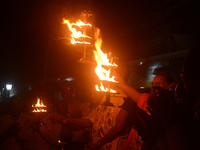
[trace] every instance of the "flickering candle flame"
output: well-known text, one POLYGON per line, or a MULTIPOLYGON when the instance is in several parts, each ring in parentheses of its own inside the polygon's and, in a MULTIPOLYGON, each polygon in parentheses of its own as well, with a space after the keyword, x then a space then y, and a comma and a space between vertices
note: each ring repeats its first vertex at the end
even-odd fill
POLYGON ((102 41, 101 37, 100 36, 100 29, 97 28, 96 31, 95 36, 96 40, 95 45, 96 50, 92 51, 94 52, 95 59, 97 63, 97 65, 95 69, 95 72, 97 75, 99 77, 101 86, 100 87, 97 85, 95 86, 97 91, 102 91, 107 92, 116 93, 116 91, 109 88, 106 88, 104 87, 102 82, 100 81, 104 81, 115 82, 115 83, 118 81, 115 81, 115 76, 111 76, 111 68, 113 67, 117 67, 117 65, 116 64, 111 62, 107 57, 107 54, 104 54, 101 49, 102 41), (106 69, 102 66, 106 66, 110 69, 106 69))
POLYGON ((72 24, 69 20, 65 20, 65 18, 63 22, 65 25, 66 23, 68 27, 71 32, 71 39, 70 39, 72 44, 91 44, 91 43, 86 41, 82 41, 80 40, 91 39, 91 37, 87 36, 83 31, 77 30, 77 26, 80 30, 81 29, 84 27, 92 27, 92 25, 88 23, 87 24, 83 22, 80 20, 79 19, 76 23, 72 22, 72 24))
POLYGON ((31 112, 47 112, 47 110, 43 108, 46 107, 43 103, 42 99, 41 101, 40 98, 37 97, 37 103, 34 105, 31 106, 35 109, 31 112))

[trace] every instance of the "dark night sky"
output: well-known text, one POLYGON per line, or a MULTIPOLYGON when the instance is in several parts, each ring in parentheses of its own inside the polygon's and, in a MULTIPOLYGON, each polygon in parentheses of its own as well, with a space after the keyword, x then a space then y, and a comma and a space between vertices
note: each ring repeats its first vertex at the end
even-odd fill
POLYGON ((67 45, 65 40, 61 38, 65 36, 61 18, 77 18, 81 11, 86 10, 90 10, 93 15, 92 20, 95 25, 100 28, 103 40, 103 49, 110 51, 115 55, 123 62, 171 52, 188 48, 199 43, 199 11, 198 6, 196 1, 188 0, 152 0, 112 1, 104 0, 100 1, 90 0, 83 1, 77 0, 45 0, 41 1, 29 0, 19 0, 17 1, 12 0, 4 2, 1 6, 2 8, 1 27, 1 68, 0 83, 4 80, 18 80, 23 81, 31 79, 43 79, 45 70, 46 58, 48 58, 47 69, 48 76, 61 75, 63 69, 70 70, 74 67, 72 65, 79 56, 81 52, 71 51, 76 48, 67 45), (188 40, 189 42, 184 42, 188 40))

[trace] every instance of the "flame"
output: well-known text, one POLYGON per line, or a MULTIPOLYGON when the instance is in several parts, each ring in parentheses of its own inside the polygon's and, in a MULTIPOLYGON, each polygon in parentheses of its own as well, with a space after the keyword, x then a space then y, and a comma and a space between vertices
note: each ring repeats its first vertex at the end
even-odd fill
POLYGON ((42 107, 46 107, 43 103, 42 99, 40 102, 40 98, 37 97, 37 102, 34 107, 34 105, 31 106, 35 108, 34 109, 32 112, 47 112, 47 110, 42 107))
POLYGON ((96 90, 99 91, 108 92, 108 91, 112 93, 116 93, 116 91, 112 89, 109 89, 103 86, 102 82, 99 83, 101 84, 100 89, 98 85, 95 85, 96 90))
POLYGON ((82 37, 83 39, 87 38, 91 39, 92 38, 86 35, 85 34, 82 30, 82 32, 77 30, 77 29, 72 26, 76 26, 80 28, 81 30, 83 26, 84 27, 91 27, 92 25, 88 23, 86 24, 84 23, 80 20, 79 19, 76 23, 72 22, 71 24, 69 20, 65 20, 65 18, 63 22, 65 25, 66 23, 69 29, 72 33, 71 34, 71 39, 70 39, 72 44, 91 44, 90 42, 84 41, 80 41, 82 37))
POLYGON ((35 109, 31 112, 47 112, 47 110, 43 109, 35 109))
MULTIPOLYGON (((111 76, 111 68, 116 67, 118 66, 116 64, 112 62, 112 58, 110 61, 108 58, 107 54, 104 54, 101 49, 102 42, 102 38, 100 36, 100 29, 96 28, 95 29, 95 49, 97 49, 93 51, 94 53, 95 59, 97 63, 97 65, 95 69, 95 72, 99 78, 100 82, 100 88, 97 84, 96 86, 96 90, 99 91, 116 93, 116 91, 111 89, 110 88, 110 82, 118 82, 116 81, 114 76, 111 76), (107 81, 108 83, 108 87, 104 87, 102 80, 103 81, 107 81)), ((75 22, 71 22, 68 20, 63 19, 63 24, 66 24, 71 32, 71 39, 70 39, 72 44, 92 44, 89 42, 85 40, 91 39, 91 37, 86 35, 85 32, 86 27, 92 27, 92 25, 88 23, 85 23, 79 19, 79 20, 75 22)))
POLYGON ((115 81, 115 77, 113 76, 111 76, 111 69, 112 67, 116 67, 118 66, 107 58, 107 54, 104 54, 101 49, 102 42, 102 38, 100 36, 100 29, 97 28, 96 31, 95 36, 96 40, 95 45, 96 50, 92 51, 94 52, 95 59, 97 63, 97 65, 95 69, 95 73, 96 73, 100 80, 100 84, 101 84, 100 89, 98 85, 95 86, 97 91, 112 92, 114 93, 117 92, 109 88, 105 88, 103 85, 103 83, 101 81, 118 82, 116 81, 115 81), (105 67, 110 68, 108 70, 103 67, 103 66, 107 66, 105 67))

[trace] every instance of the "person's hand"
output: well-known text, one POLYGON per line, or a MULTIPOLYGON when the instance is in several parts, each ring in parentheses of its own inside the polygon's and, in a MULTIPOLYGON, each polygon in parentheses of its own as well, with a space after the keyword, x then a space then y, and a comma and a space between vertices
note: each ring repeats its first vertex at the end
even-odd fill
POLYGON ((177 82, 173 82, 168 86, 168 90, 174 92, 175 92, 175 89, 177 85, 177 82))
POLYGON ((118 85, 118 86, 122 85, 126 83, 124 79, 117 71, 113 69, 112 71, 112 75, 115 76, 115 80, 120 83, 118 85))

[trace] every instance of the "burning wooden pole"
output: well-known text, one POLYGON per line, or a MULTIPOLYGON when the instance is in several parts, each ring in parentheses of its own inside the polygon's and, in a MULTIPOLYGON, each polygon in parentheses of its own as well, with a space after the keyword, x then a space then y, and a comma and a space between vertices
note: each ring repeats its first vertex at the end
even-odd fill
MULTIPOLYGON (((83 11, 80 17, 84 19, 82 20, 85 22, 87 22, 87 21, 90 16, 92 16, 92 14, 87 12, 88 11, 84 11, 84 13, 83 11)), ((84 44, 84 48, 83 57, 80 61, 82 62, 86 62, 86 52, 87 44, 84 44)), ((86 35, 86 30, 84 27, 83 32, 83 34, 86 35)))

